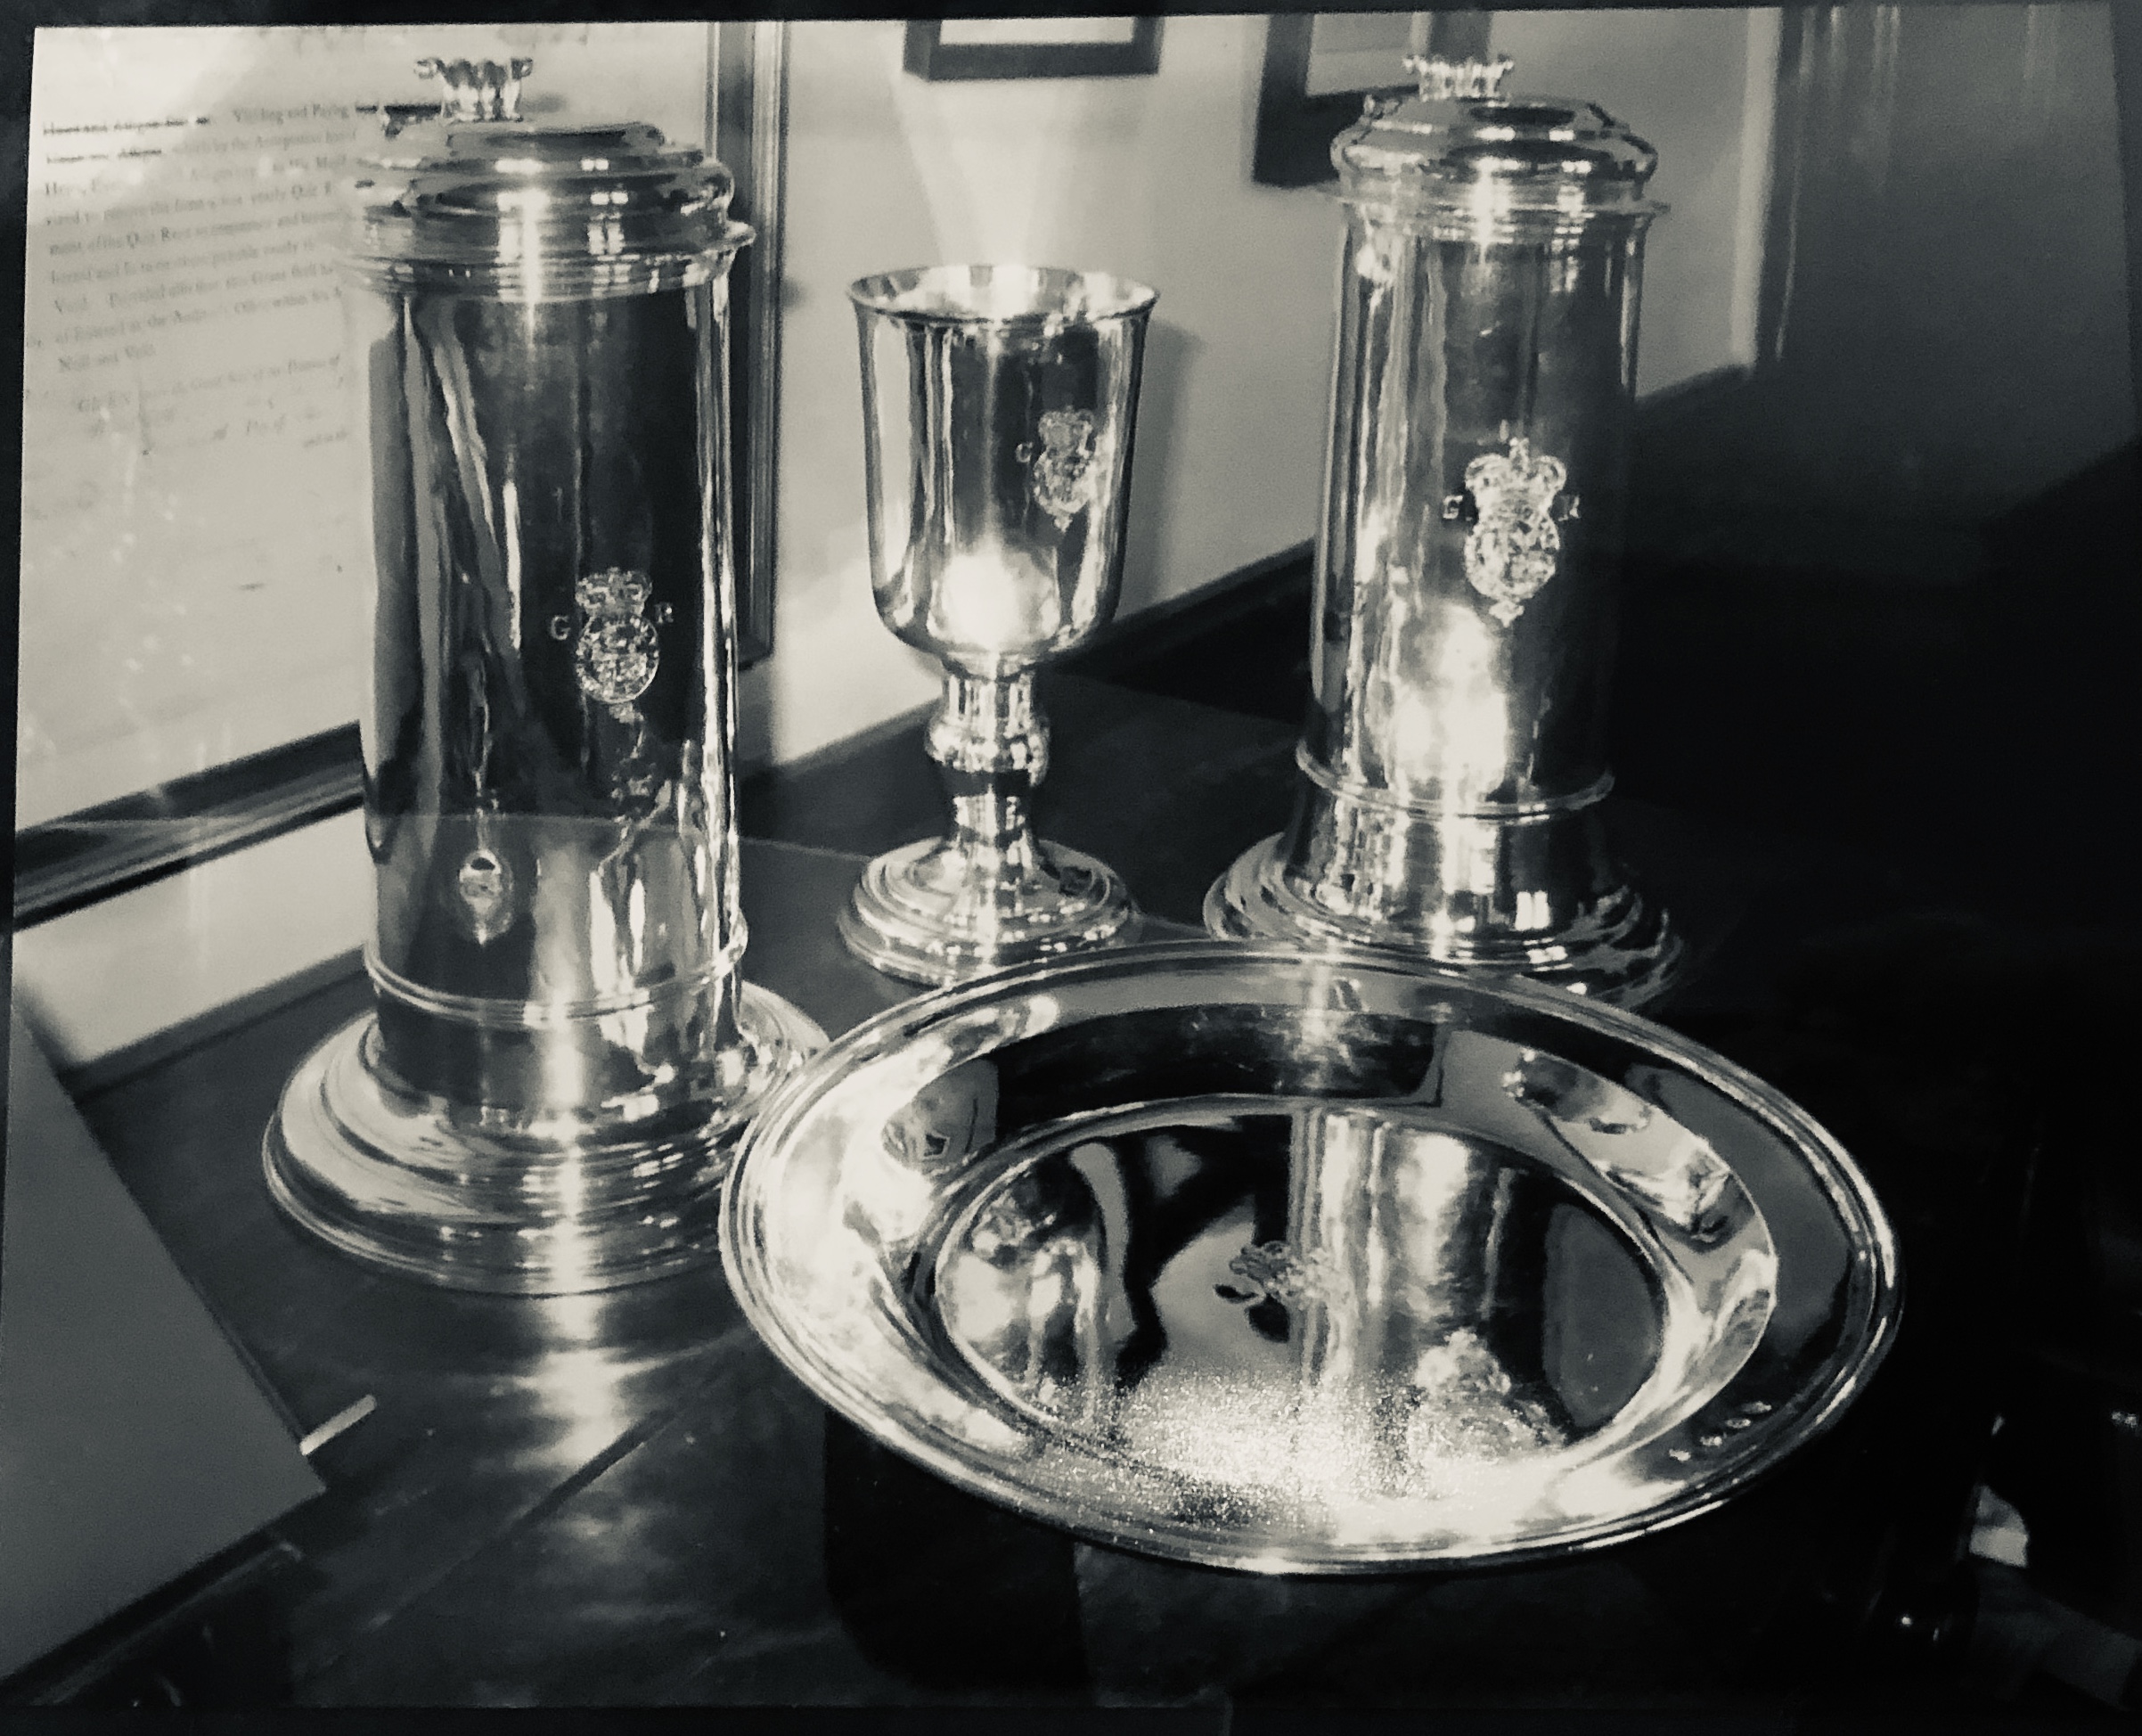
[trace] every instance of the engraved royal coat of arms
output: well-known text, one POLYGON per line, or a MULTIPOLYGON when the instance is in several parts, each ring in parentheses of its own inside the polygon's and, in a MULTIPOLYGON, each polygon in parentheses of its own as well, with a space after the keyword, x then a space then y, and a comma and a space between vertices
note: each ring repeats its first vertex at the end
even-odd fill
POLYGON ((1575 516, 1575 500, 1559 494, 1567 476, 1566 466, 1553 455, 1533 453, 1526 437, 1510 437, 1506 452, 1481 454, 1468 464, 1463 478, 1478 515, 1465 541, 1463 558, 1467 577, 1475 589, 1491 600, 1491 612, 1504 626, 1512 623, 1557 572, 1562 542, 1557 519, 1575 516))
POLYGON ((1034 499, 1055 520, 1060 529, 1092 499, 1095 479, 1091 471, 1096 446, 1096 417, 1089 411, 1073 409, 1048 411, 1039 419, 1040 448, 1029 442, 1018 448, 1018 456, 1032 464, 1031 488, 1034 499))
POLYGON ((661 658, 657 626, 643 613, 652 591, 647 575, 625 569, 611 569, 582 577, 576 585, 576 600, 585 618, 574 654, 578 684, 589 697, 613 708, 626 705, 644 692, 652 683, 661 658))

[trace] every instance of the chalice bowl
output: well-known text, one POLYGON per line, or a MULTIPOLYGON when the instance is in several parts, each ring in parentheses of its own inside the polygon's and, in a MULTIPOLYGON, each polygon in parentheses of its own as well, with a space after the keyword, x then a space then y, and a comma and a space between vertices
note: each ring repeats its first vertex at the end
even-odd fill
POLYGON ((861 340, 870 550, 875 603, 891 632, 943 663, 944 686, 926 735, 952 803, 950 831, 879 856, 864 870, 838 924, 848 948, 879 970, 912 981, 939 983, 1132 938, 1138 912, 1122 880, 1100 862, 1036 838, 1028 803, 1047 769, 1048 728, 1034 689, 1037 666, 1083 643, 1111 618, 1119 590, 1138 387, 1152 290, 1108 274, 1004 266, 951 266, 871 275, 851 286, 861 340))

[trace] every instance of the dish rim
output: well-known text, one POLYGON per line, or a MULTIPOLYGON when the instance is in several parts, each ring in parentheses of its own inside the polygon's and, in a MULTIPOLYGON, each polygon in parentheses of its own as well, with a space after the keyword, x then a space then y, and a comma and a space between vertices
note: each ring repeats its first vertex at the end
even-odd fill
MULTIPOLYGON (((1311 950, 1229 940, 1168 938, 1029 964, 924 992, 867 1019, 833 1040, 781 1085, 755 1120, 724 1188, 718 1233, 724 1276, 747 1321, 777 1361, 822 1403, 880 1444, 969 1494, 1092 1543, 1161 1559, 1229 1571, 1319 1578, 1418 1576, 1559 1560, 1631 1541, 1710 1513, 1827 1433, 1874 1379, 1895 1343, 1905 1298, 1901 1249, 1880 1198, 1843 1144, 1790 1097, 1738 1064, 1646 1016, 1524 979, 1487 978, 1361 947, 1311 950), (977 1462, 901 1422, 792 1328, 773 1299, 779 1291, 748 1234, 756 1181, 789 1127, 861 1060, 892 1052, 932 1025, 995 1000, 1012 1001, 1068 979, 1199 963, 1299 970, 1361 970, 1441 984, 1582 1026, 1673 1063, 1775 1133, 1810 1173, 1849 1245, 1843 1290, 1864 1278, 1863 1323, 1844 1319, 1839 1342, 1795 1396, 1806 1402, 1787 1428, 1768 1432, 1762 1448, 1720 1465, 1656 1503, 1551 1539, 1459 1554, 1341 1550, 1302 1558, 1239 1545, 1215 1530, 1196 1549, 1175 1537, 1109 1521, 1125 1517, 977 1462)), ((967 1389, 923 1363, 940 1388, 967 1398, 967 1389)))

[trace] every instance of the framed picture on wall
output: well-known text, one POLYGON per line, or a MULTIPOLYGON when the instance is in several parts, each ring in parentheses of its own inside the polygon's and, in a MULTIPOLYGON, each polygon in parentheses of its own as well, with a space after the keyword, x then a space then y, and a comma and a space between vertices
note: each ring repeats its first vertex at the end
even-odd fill
POLYGON ((1304 187, 1336 178, 1329 151, 1334 138, 1361 115, 1364 96, 1397 94, 1415 87, 1403 61, 1413 54, 1454 59, 1484 56, 1487 50, 1491 13, 1468 12, 1289 13, 1270 17, 1259 96, 1252 178, 1262 185, 1304 187))
POLYGON ((1161 20, 1151 17, 1037 17, 908 21, 903 64, 907 71, 928 80, 1048 78, 1143 75, 1157 71, 1161 20))

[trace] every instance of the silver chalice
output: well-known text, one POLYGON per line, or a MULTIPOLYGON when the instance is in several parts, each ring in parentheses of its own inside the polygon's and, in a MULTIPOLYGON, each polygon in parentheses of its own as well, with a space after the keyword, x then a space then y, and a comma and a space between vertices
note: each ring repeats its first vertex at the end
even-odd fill
POLYGON ((1036 667, 1084 642, 1111 618, 1118 594, 1140 369, 1154 291, 1112 275, 1007 266, 951 266, 871 275, 851 286, 861 340, 870 546, 875 603, 889 629, 944 663, 944 689, 926 735, 952 803, 951 830, 878 858, 865 870, 838 921, 846 946, 877 969, 910 980, 937 983, 1130 938, 1139 918, 1125 886, 1105 864, 1035 837, 1028 799, 1047 770, 1048 729, 1034 690, 1036 667))

